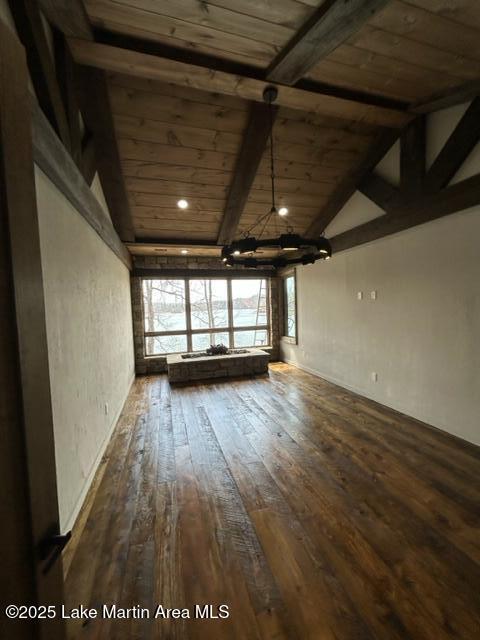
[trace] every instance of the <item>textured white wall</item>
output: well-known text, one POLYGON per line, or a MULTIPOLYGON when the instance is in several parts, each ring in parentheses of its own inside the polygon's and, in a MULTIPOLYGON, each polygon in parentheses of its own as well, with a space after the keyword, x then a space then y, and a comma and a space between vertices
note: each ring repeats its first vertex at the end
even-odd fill
POLYGON ((67 530, 73 523, 127 395, 134 375, 133 343, 129 275, 128 270, 42 172, 36 168, 36 181, 45 292, 53 410, 61 530, 67 530))
MULTIPOLYGON (((282 358, 357 392, 472 442, 480 443, 480 207, 476 207, 338 254, 329 261, 297 269, 299 340, 298 345, 282 344, 282 358), (371 290, 377 290, 377 300, 370 300, 371 290), (371 380, 374 372, 378 373, 378 382, 371 380), (356 299, 359 291, 363 292, 363 300, 356 299)), ((428 157, 430 163, 467 107, 461 106, 431 116, 428 126, 428 157)), ((380 209, 356 193, 328 230, 332 236, 365 220, 382 214, 380 209)), ((452 182, 480 171, 479 149, 477 147, 452 182)), ((393 179, 397 162, 391 154, 382 173, 393 179)))

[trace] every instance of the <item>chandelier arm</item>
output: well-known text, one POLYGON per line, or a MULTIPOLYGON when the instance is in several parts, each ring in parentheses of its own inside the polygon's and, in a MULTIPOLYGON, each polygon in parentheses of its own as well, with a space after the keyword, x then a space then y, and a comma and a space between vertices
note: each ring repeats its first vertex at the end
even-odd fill
POLYGON ((265 221, 262 228, 261 232, 260 232, 258 237, 261 238, 262 236, 265 231, 266 227, 270 220, 272 213, 272 211, 270 211, 268 216, 265 217, 265 221))
POLYGON ((229 266, 242 266, 252 268, 272 266, 277 268, 298 264, 312 264, 317 261, 327 259, 328 257, 320 253, 314 254, 307 254, 303 256, 287 258, 282 256, 278 256, 270 258, 257 259, 253 258, 230 258, 229 262, 229 266))
POLYGON ((249 227, 247 229, 244 233, 244 235, 249 235, 252 230, 263 222, 264 219, 272 215, 272 211, 270 211, 264 214, 258 219, 249 227))

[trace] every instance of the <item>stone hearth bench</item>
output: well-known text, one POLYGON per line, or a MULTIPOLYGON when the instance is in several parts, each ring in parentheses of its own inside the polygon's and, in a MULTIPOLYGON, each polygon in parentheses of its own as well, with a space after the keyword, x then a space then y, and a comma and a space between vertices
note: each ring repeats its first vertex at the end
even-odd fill
POLYGON ((167 355, 167 369, 170 382, 185 382, 210 378, 218 378, 249 375, 256 375, 266 373, 268 369, 269 353, 257 348, 249 348, 243 353, 239 353, 211 356, 205 356, 190 358, 182 358, 181 354, 167 355))

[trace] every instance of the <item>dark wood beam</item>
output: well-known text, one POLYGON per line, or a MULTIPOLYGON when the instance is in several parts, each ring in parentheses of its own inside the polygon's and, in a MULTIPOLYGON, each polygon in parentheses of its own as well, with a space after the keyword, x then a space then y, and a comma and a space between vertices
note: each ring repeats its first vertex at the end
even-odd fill
POLYGON ((83 176, 87 184, 91 186, 96 172, 96 168, 95 145, 93 135, 87 134, 82 144, 82 154, 80 168, 83 176))
POLYGON ((451 107, 460 104, 468 102, 479 96, 480 96, 480 80, 473 80, 456 87, 449 91, 435 94, 426 99, 411 106, 410 111, 419 114, 426 114, 451 107))
MULTIPOLYGON (((244 62, 229 60, 213 55, 190 50, 153 40, 147 40, 124 33, 117 33, 95 26, 94 31, 94 40, 98 43, 181 62, 191 63, 211 70, 220 71, 247 78, 253 78, 264 81, 266 74, 263 69, 244 62)), ((409 108, 409 102, 365 92, 358 89, 352 89, 310 79, 304 79, 295 84, 296 88, 316 93, 320 93, 357 102, 405 111, 409 108)))
POLYGON ((443 147, 436 159, 427 173, 424 184, 425 192, 432 193, 441 189, 448 184, 480 139, 480 98, 476 98, 471 104, 443 147))
POLYGON ((66 112, 62 99, 61 91, 56 76, 55 67, 49 47, 41 14, 36 0, 9 0, 10 9, 15 22, 19 37, 26 50, 31 79, 40 105, 52 125, 58 133, 66 146, 70 149, 70 134, 66 112))
POLYGON ((81 0, 38 0, 41 9, 50 23, 54 25, 67 36, 78 37, 93 40, 93 34, 89 19, 85 9, 84 4, 81 0))
MULTIPOLYGON (((96 164, 107 204, 116 230, 123 241, 134 241, 133 224, 126 191, 114 127, 106 77, 104 71, 72 68, 72 72, 75 76, 77 97, 85 124, 94 137, 96 164)), ((66 36, 81 38, 85 41, 93 41, 93 32, 82 1, 78 0, 39 0, 43 10, 50 21, 66 36)))
POLYGON ((360 29, 372 16, 386 5, 389 0, 325 0, 311 17, 278 55, 273 62, 267 73, 268 80, 288 85, 293 85, 309 72, 315 65, 360 29))
POLYGON ((455 213, 480 204, 480 174, 472 177, 450 186, 439 192, 424 196, 416 202, 409 203, 390 213, 370 221, 355 228, 330 238, 333 252, 336 253, 365 243, 370 242, 444 216, 455 213))
MULTIPOLYGON (((38 606, 53 605, 57 611, 64 602, 62 560, 60 556, 47 574, 43 572, 44 564, 36 551, 47 535, 60 533, 55 458, 54 426, 50 380, 42 249, 35 183, 30 107, 29 75, 24 49, 11 29, 0 18, 0 353, 0 422, 1 426, 0 471, 2 524, 0 534, 0 561, 2 569, 1 600, 38 606)), ((0 638, 13 637, 19 640, 64 640, 67 636, 65 624, 58 615, 52 619, 36 620, 31 624, 26 620, 17 625, 3 616, 0 622, 0 638)))
POLYGON ((64 195, 79 213, 97 233, 107 245, 130 270, 131 260, 129 253, 121 241, 112 225, 69 154, 58 138, 40 109, 35 104, 32 111, 34 158, 36 163, 64 195))
POLYGON ((123 242, 130 242, 135 239, 132 220, 117 143, 105 72, 95 69, 84 67, 76 70, 77 93, 85 125, 93 134, 95 142, 95 152, 96 164, 105 197, 114 226, 123 242))
POLYGON ((397 140, 399 135, 399 131, 389 130, 382 130, 375 138, 357 166, 352 169, 339 183, 325 206, 320 212, 307 231, 306 235, 310 237, 314 237, 322 233, 353 194, 361 183, 365 180, 397 140))
POLYGON ((241 277, 242 279, 271 277, 276 273, 274 268, 243 269, 243 267, 236 269, 223 266, 219 258, 219 269, 195 269, 195 270, 184 268, 165 268, 161 266, 148 268, 140 267, 134 267, 132 274, 133 277, 159 278, 160 274, 163 278, 178 278, 187 277, 210 278, 220 277, 221 278, 241 277))
POLYGON ((80 112, 76 94, 76 89, 74 85, 74 63, 62 32, 54 28, 54 45, 56 65, 56 71, 63 98, 63 102, 65 106, 70 136, 70 146, 71 154, 78 167, 80 165, 82 154, 82 138, 80 122, 80 112))
POLYGON ((372 171, 359 185, 358 190, 378 206, 387 212, 398 200, 399 196, 399 190, 379 175, 372 171))
POLYGON ((147 245, 172 246, 178 246, 179 249, 191 247, 208 248, 214 249, 218 251, 218 255, 220 256, 220 248, 216 241, 211 241, 188 238, 167 238, 155 237, 137 237, 135 243, 127 243, 128 248, 134 249, 137 244, 142 246, 147 245))
POLYGON ((231 183, 217 241, 221 245, 230 243, 234 238, 239 222, 245 206, 261 160, 263 156, 271 131, 271 126, 277 114, 277 107, 272 107, 272 119, 270 116, 268 104, 251 103, 248 125, 244 135, 243 143, 236 162, 233 179, 231 183))
MULTIPOLYGON (((188 63, 94 42, 70 38, 69 43, 74 58, 78 64, 85 65, 108 71, 127 74, 205 91, 235 96, 251 101, 263 102, 263 91, 270 83, 259 79, 206 68, 199 65, 188 63)), ((403 111, 338 97, 326 93, 284 86, 279 88, 278 105, 304 111, 351 121, 360 121, 381 127, 402 128, 415 116, 403 111)))
POLYGON ((401 144, 400 153, 400 189, 402 199, 410 200, 418 197, 422 191, 426 167, 426 120, 424 116, 420 116, 409 124, 403 131, 400 140, 401 144))

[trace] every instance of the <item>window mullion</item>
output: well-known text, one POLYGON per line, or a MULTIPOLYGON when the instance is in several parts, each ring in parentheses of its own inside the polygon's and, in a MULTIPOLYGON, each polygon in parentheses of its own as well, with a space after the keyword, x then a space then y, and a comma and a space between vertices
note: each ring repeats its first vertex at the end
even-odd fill
POLYGON ((271 327, 271 281, 266 279, 265 278, 266 296, 266 313, 267 335, 267 343, 271 345, 271 338, 272 334, 271 327))
POLYGON ((192 338, 191 315, 190 290, 189 286, 190 282, 189 278, 184 279, 185 287, 185 304, 186 320, 187 342, 187 351, 192 353, 192 338))
POLYGON ((231 278, 227 278, 227 297, 228 319, 229 346, 229 348, 233 348, 234 346, 233 318, 233 311, 232 288, 232 282, 231 278))

